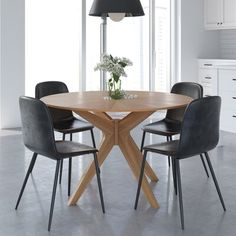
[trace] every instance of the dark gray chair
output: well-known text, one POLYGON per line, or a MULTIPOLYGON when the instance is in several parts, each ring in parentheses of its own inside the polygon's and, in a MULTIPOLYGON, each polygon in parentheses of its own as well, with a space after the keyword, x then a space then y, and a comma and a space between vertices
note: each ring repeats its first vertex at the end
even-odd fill
MULTIPOLYGON (((89 154, 93 154, 95 165, 101 203, 103 212, 105 213, 105 209, 104 205, 102 189, 100 177, 100 171, 96 153, 98 151, 96 148, 75 142, 69 141, 55 141, 53 125, 51 115, 48 108, 44 103, 37 99, 26 97, 20 97, 19 102, 21 115, 22 125, 23 139, 25 146, 29 149, 34 153, 25 177, 18 199, 16 205, 15 209, 17 209, 30 174, 33 169, 36 159, 38 154, 49 158, 56 161, 56 168, 53 189, 51 203, 48 226, 48 231, 50 231, 53 213, 56 191, 58 179, 59 170, 62 159, 69 158, 70 161, 74 156, 79 156, 89 154)), ((69 172, 69 182, 71 178, 71 172, 69 172)))
MULTIPOLYGON (((94 126, 93 125, 89 123, 79 119, 73 116, 73 113, 70 111, 57 109, 53 108, 49 108, 52 117, 54 130, 63 134, 63 138, 61 139, 65 140, 65 138, 66 134, 70 134, 70 141, 72 141, 73 136, 72 138, 73 133, 76 133, 86 131, 90 131, 91 133, 92 143, 94 148, 96 148, 96 146, 93 131, 94 126)), ((62 93, 68 93, 69 91, 65 83, 58 81, 45 81, 47 82, 42 82, 37 84, 35 88, 35 98, 39 99, 45 96, 62 93)), ((63 161, 61 161, 60 173, 59 180, 59 184, 61 184, 63 165, 63 161)), ((71 170, 71 166, 72 164, 70 161, 69 163, 69 170, 71 170)), ((70 189, 68 189, 68 196, 70 196, 70 189)))
POLYGON ((171 157, 174 171, 173 175, 174 183, 175 188, 178 189, 179 202, 181 219, 181 225, 184 230, 184 216, 183 209, 182 192, 180 170, 180 160, 192 157, 199 154, 204 153, 212 176, 224 211, 226 211, 225 205, 223 200, 211 162, 209 158, 208 152, 216 147, 219 139, 219 123, 221 102, 221 98, 217 96, 213 96, 195 100, 190 103, 187 108, 183 119, 180 131, 180 139, 157 144, 150 145, 143 147, 144 152, 142 164, 140 174, 134 209, 137 209, 138 202, 142 180, 144 172, 146 157, 148 152, 152 152, 162 154, 171 157))
MULTIPOLYGON (((141 144, 141 153, 143 150, 143 148, 145 140, 146 133, 156 134, 157 135, 166 136, 167 141, 171 141, 173 135, 176 135, 180 133, 182 119, 185 111, 185 107, 183 108, 173 109, 167 110, 167 112, 165 118, 159 121, 151 123, 143 127, 143 134, 141 144)), ((203 88, 200 84, 192 82, 181 82, 174 84, 171 90, 171 93, 184 95, 190 97, 194 99, 202 98, 203 96, 203 88)), ((202 154, 200 154, 201 160, 206 173, 207 177, 209 177, 208 171, 202 154)), ((170 157, 168 157, 168 162, 170 167, 170 157)))

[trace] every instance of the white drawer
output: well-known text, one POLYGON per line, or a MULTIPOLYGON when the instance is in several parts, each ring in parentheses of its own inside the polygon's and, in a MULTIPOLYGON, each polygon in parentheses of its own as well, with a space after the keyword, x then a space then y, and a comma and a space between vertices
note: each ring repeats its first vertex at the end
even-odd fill
POLYGON ((229 70, 219 69, 219 88, 220 90, 231 91, 236 91, 236 70, 229 70))
POLYGON ((216 66, 217 63, 215 61, 209 60, 199 59, 198 62, 199 67, 202 68, 211 68, 215 66, 216 66))
POLYGON ((203 90, 204 96, 208 96, 217 95, 217 69, 215 69, 201 68, 199 71, 199 83, 203 86, 203 90))
POLYGON ((205 83, 209 84, 210 83, 214 83, 214 82, 217 78, 217 70, 215 69, 201 68, 199 71, 199 79, 201 83, 205 83))
POLYGON ((236 132, 236 108, 235 110, 221 109, 220 125, 220 129, 223 130, 231 132, 236 132))
POLYGON ((236 110, 236 91, 230 91, 220 90, 219 92, 219 96, 221 96, 222 100, 222 109, 229 109, 236 110))

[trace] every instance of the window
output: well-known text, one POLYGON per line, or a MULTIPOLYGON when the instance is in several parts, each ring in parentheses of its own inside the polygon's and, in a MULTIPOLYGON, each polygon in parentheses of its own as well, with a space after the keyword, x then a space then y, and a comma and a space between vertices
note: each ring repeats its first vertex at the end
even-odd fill
POLYGON ((156 56, 156 60, 155 81, 155 91, 159 91, 164 92, 170 91, 170 1, 166 0, 158 0, 156 1, 155 10, 155 38, 156 56))
MULTIPOLYGON (((169 91, 170 87, 170 4, 170 0, 159 0, 153 1, 141 0, 142 5, 145 12, 145 17, 127 17, 119 22, 114 22, 107 18, 107 53, 111 54, 114 56, 123 56, 129 58, 133 63, 133 67, 127 67, 126 69, 128 76, 127 78, 122 78, 122 87, 126 90, 142 90, 169 91), (150 39, 154 40, 150 46, 150 39), (149 73, 150 69, 155 73, 149 73)), ((86 46, 86 59, 87 63, 86 78, 86 90, 96 90, 100 89, 100 76, 99 72, 94 72, 93 69, 100 59, 100 23, 103 21, 98 17, 93 17, 88 15, 93 0, 86 0, 86 15, 86 46)))
POLYGON ((25 90, 27 96, 34 96, 34 88, 37 83, 43 81, 53 81, 57 80, 65 82, 67 84, 70 91, 79 91, 79 42, 80 39, 79 28, 81 1, 75 0, 26 0, 25 3, 25 61, 26 70, 25 68, 26 86, 25 90))
MULTIPOLYGON (((64 81, 68 86, 70 91, 79 91, 79 87, 82 83, 80 89, 89 90, 100 90, 100 73, 94 70, 95 65, 100 61, 100 24, 102 21, 100 17, 93 17, 88 15, 93 0, 39 0, 26 0, 25 22, 26 26, 26 52, 25 56, 26 64, 26 95, 34 96, 34 87, 38 82, 50 80, 57 80, 64 81)), ((169 91, 170 87, 170 0, 141 0, 145 13, 145 17, 126 17, 120 22, 114 22, 107 18, 107 52, 116 56, 124 56, 129 58, 133 63, 133 67, 127 67, 128 78, 122 78, 122 87, 126 90, 142 90, 169 91)))
POLYGON ((85 77, 86 83, 86 90, 99 90, 100 88, 100 74, 97 70, 95 73, 94 69, 95 65, 100 61, 100 24, 102 21, 100 17, 92 17, 88 15, 90 9, 93 2, 93 0, 86 0, 86 79, 85 77))
POLYGON ((126 68, 127 78, 122 78, 122 87, 126 90, 148 90, 149 86, 148 81, 148 66, 149 62, 148 51, 148 16, 149 14, 148 9, 143 6, 145 13, 145 17, 126 17, 120 22, 114 22, 108 19, 108 31, 107 48, 108 52, 114 55, 122 57, 127 57, 133 62, 133 66, 126 68))

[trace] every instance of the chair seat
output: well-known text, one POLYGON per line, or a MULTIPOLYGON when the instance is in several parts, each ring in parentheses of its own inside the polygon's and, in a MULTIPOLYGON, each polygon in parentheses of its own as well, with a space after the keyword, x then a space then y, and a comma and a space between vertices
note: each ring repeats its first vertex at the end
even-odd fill
POLYGON ((98 150, 90 146, 82 144, 77 142, 67 141, 56 141, 56 148, 60 158, 65 158, 82 155, 90 153, 94 153, 98 151, 98 150))
POLYGON ((142 149, 145 151, 149 151, 161 154, 168 156, 174 156, 176 155, 179 142, 179 140, 173 140, 173 141, 158 143, 159 144, 154 144, 146 146, 142 149))
POLYGON ((74 133, 89 130, 93 129, 94 127, 91 123, 84 121, 74 117, 73 119, 65 120, 63 120, 59 122, 55 122, 54 125, 54 129, 58 132, 65 133, 74 133))
POLYGON ((143 127, 143 131, 147 132, 164 136, 170 136, 174 135, 179 134, 181 127, 181 122, 172 120, 169 120, 165 118, 165 119, 155 122, 154 122, 143 127))

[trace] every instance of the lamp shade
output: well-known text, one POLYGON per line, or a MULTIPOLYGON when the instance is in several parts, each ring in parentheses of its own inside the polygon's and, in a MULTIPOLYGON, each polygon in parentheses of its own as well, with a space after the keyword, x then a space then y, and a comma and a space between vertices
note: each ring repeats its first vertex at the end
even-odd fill
POLYGON ((108 15, 108 13, 125 13, 126 18, 127 17, 138 16, 143 16, 144 14, 144 12, 141 4, 139 0, 94 0, 94 1, 90 10, 89 15, 92 16, 96 16, 107 17, 108 15))

